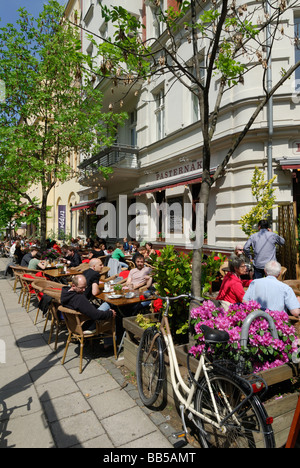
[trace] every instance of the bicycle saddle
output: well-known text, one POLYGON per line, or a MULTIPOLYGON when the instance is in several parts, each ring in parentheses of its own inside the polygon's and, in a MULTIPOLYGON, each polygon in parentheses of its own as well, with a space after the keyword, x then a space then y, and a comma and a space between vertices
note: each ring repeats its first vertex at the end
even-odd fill
POLYGON ((229 338, 229 334, 225 331, 214 329, 211 328, 205 325, 201 325, 201 329, 204 335, 205 340, 206 342, 215 343, 228 342, 230 337, 229 338))

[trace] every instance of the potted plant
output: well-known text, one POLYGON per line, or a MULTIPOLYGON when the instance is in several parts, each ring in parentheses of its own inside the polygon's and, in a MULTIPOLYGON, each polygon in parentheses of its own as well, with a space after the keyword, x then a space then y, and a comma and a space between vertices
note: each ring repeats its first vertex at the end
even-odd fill
MULTIPOLYGON (((153 281, 159 296, 177 296, 181 294, 189 294, 191 290, 191 267, 192 253, 187 254, 182 252, 177 252, 171 244, 161 250, 161 255, 154 258, 152 263, 154 272, 153 281)), ((189 303, 185 300, 173 302, 169 314, 170 327, 176 342, 188 341, 189 303)), ((160 307, 164 306, 161 302, 160 307)))
POLYGON ((158 232, 157 239, 158 240, 164 242, 165 240, 165 234, 162 232, 158 232))
POLYGON ((113 290, 114 288, 114 293, 117 294, 121 294, 122 290, 122 285, 120 284, 116 284, 115 286, 114 284, 113 290))
POLYGON ((217 279, 220 274, 219 270, 221 266, 226 260, 226 256, 218 253, 213 252, 202 261, 201 273, 201 277, 202 297, 206 297, 208 293, 211 293, 213 284, 217 279))
POLYGON ((201 329, 201 325, 206 325, 210 327, 229 332, 230 340, 226 345, 221 344, 209 349, 216 359, 228 359, 237 362, 243 355, 248 372, 259 372, 278 367, 291 362, 293 354, 297 351, 297 333, 294 326, 290 323, 288 313, 281 311, 267 311, 274 320, 279 339, 274 339, 271 334, 268 323, 265 318, 258 318, 253 321, 250 327, 248 344, 246 349, 242 348, 240 343, 242 326, 246 317, 253 312, 260 309, 260 304, 254 301, 240 304, 232 304, 227 311, 220 307, 216 307, 212 301, 205 301, 201 307, 196 308, 191 311, 191 323, 194 328, 194 338, 196 343, 189 351, 196 357, 201 353, 204 347, 204 337, 201 329))

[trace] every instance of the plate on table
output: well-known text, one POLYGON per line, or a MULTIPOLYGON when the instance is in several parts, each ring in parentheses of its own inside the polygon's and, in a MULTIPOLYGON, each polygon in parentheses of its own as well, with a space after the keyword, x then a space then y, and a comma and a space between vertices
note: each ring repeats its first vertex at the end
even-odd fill
POLYGON ((135 293, 133 292, 129 292, 125 294, 125 298, 126 298, 130 299, 135 297, 135 293))
POLYGON ((109 297, 107 298, 113 299, 117 299, 122 297, 122 294, 111 294, 107 296, 109 297))

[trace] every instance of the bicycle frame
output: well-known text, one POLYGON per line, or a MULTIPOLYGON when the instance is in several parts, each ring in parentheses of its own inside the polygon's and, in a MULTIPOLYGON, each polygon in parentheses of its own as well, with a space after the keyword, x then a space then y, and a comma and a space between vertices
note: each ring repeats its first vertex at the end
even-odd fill
MULTIPOLYGON (((166 310, 162 318, 160 326, 160 332, 162 333, 168 352, 170 363, 170 371, 172 386, 177 397, 181 404, 184 405, 185 410, 189 411, 196 416, 220 430, 223 433, 227 432, 225 426, 222 426, 222 420, 218 410, 215 398, 211 386, 208 374, 209 367, 206 366, 205 354, 201 355, 197 369, 194 378, 195 382, 192 383, 191 387, 188 387, 182 378, 179 368, 175 350, 174 344, 169 325, 168 316, 169 301, 167 299, 167 305, 166 310), (203 371, 209 390, 213 404, 216 417, 218 422, 213 421, 208 417, 194 409, 193 400, 197 386, 196 382, 199 380, 202 371, 203 371), (180 390, 180 388, 187 393, 187 398, 184 398, 180 390)), ((222 391, 222 395, 230 412, 234 412, 234 408, 232 408, 224 392, 220 389, 222 391)), ((235 418, 237 425, 240 422, 235 418)))

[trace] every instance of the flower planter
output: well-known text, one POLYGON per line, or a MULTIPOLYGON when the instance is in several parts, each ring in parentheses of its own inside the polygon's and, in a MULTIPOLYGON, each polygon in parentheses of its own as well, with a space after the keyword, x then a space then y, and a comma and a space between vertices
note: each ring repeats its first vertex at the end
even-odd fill
MULTIPOLYGON (((295 393, 286 394, 266 400, 264 404, 267 410, 268 414, 274 418, 273 427, 277 448, 284 446, 287 440, 297 403, 299 394, 295 393)), ((123 325, 127 333, 124 343, 124 365, 132 372, 136 372, 136 361, 138 345, 144 330, 135 323, 136 317, 128 317, 123 320, 123 325)), ((264 371, 259 373, 266 381, 271 391, 271 386, 288 380, 299 375, 299 365, 285 364, 282 366, 264 371)), ((170 380, 167 356, 166 357, 166 379, 161 397, 157 402, 157 407, 163 404, 176 404, 170 380)), ((184 379, 188 378, 187 359, 187 353, 190 345, 185 344, 176 347, 176 355, 178 360, 180 371, 184 379)), ((195 372, 198 362, 192 355, 190 358, 190 367, 192 372, 195 372)), ((155 321, 156 314, 148 314, 144 316, 155 321)))

